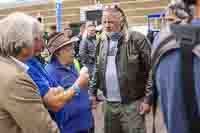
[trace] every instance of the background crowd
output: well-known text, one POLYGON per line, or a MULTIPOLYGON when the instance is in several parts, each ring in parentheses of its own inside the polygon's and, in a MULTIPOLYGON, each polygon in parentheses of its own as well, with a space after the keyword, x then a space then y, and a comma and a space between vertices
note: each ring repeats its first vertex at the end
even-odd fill
MULTIPOLYGON (((40 20, 34 17, 19 12, 11 14, 0 20, 0 85, 0 129, 2 133, 94 133, 96 128, 98 128, 94 114, 99 103, 103 101, 104 133, 144 133, 149 132, 146 127, 145 122, 145 116, 153 110, 153 121, 155 118, 155 109, 160 107, 163 118, 158 118, 164 122, 164 130, 169 133, 196 133, 200 132, 198 125, 200 121, 199 116, 199 104, 198 99, 200 95, 199 90, 199 52, 198 41, 187 41, 187 43, 195 43, 195 47, 190 48, 191 52, 186 57, 190 56, 190 62, 187 62, 193 66, 187 66, 191 71, 184 68, 186 59, 182 60, 183 53, 181 45, 171 27, 174 23, 176 26, 187 25, 191 26, 199 24, 199 6, 200 0, 184 0, 172 2, 163 14, 161 28, 160 32, 154 35, 149 38, 138 32, 129 29, 128 23, 125 12, 117 5, 110 6, 103 8, 102 23, 102 28, 98 29, 94 22, 88 21, 81 24, 79 35, 74 35, 69 23, 65 25, 62 32, 56 32, 56 26, 51 26, 51 31, 47 37, 44 37, 44 28, 40 20), (185 76, 185 70, 191 75, 185 76), (190 89, 186 95, 184 89, 190 89)), ((159 126, 154 123, 154 127, 159 126)))

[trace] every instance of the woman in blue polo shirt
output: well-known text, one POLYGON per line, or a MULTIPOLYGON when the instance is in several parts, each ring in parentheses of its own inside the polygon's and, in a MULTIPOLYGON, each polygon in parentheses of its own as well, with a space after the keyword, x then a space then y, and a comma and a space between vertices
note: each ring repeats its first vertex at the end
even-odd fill
MULTIPOLYGON (((74 46, 71 40, 66 37, 64 33, 61 33, 50 39, 48 46, 49 50, 51 54, 51 59, 49 63, 46 67, 46 71, 58 82, 58 84, 67 90, 70 86, 72 86, 79 76, 79 74, 74 64, 73 65, 74 55, 74 46)), ((64 119, 64 124, 63 130, 67 133, 89 133, 91 128, 93 127, 93 118, 91 110, 91 106, 87 89, 80 89, 80 93, 75 96, 64 108, 65 112, 64 119)))

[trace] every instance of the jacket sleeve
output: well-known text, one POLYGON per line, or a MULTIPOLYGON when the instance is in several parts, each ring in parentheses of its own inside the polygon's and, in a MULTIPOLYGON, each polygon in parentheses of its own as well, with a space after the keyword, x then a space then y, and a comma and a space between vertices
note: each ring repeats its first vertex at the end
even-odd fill
POLYGON ((143 35, 139 33, 136 33, 135 38, 137 39, 136 42, 137 48, 139 49, 141 61, 144 63, 142 63, 144 66, 145 72, 145 76, 146 84, 145 93, 146 97, 144 98, 144 102, 150 104, 152 103, 152 87, 150 87, 151 83, 150 79, 151 73, 150 74, 151 58, 151 45, 148 39, 143 35))
POLYGON ((101 39, 100 38, 97 40, 96 53, 95 59, 96 57, 95 62, 96 60, 96 68, 92 78, 92 81, 90 85, 90 90, 93 96, 97 96, 97 94, 100 82, 99 75, 99 62, 100 48, 100 43, 101 39))
POLYGON ((87 43, 86 39, 82 39, 82 41, 80 43, 79 53, 81 62, 83 65, 85 64, 88 58, 87 48, 88 42, 87 43))
POLYGON ((145 96, 144 102, 150 105, 152 105, 153 101, 153 77, 152 68, 149 72, 148 78, 145 90, 146 90, 145 94, 146 92, 146 98, 145 96))
POLYGON ((7 101, 5 107, 6 109, 11 115, 23 132, 28 133, 59 133, 59 129, 55 123, 51 118, 48 112, 45 108, 43 104, 42 100, 35 85, 28 75, 25 73, 16 76, 13 80, 11 86, 10 84, 11 90, 11 91, 7 98, 7 101))

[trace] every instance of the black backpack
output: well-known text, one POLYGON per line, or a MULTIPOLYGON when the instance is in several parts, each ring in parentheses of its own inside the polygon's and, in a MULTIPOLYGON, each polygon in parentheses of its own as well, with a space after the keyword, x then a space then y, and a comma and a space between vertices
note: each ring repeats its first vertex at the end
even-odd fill
POLYGON ((152 57, 152 70, 153 94, 153 133, 155 133, 155 121, 156 107, 158 96, 158 94, 155 83, 155 70, 157 66, 162 59, 164 55, 170 51, 177 49, 180 49, 182 62, 180 67, 182 68, 182 76, 183 86, 184 92, 183 90, 184 101, 185 105, 184 106, 186 112, 186 116, 189 126, 189 133, 200 133, 200 117, 198 117, 198 113, 199 113, 195 89, 194 82, 193 63, 193 59, 194 55, 199 57, 200 59, 200 26, 196 26, 188 24, 186 25, 178 25, 174 24, 170 26, 171 32, 172 33, 169 32, 165 34, 162 38, 159 43, 160 44, 157 49, 153 52, 152 57))

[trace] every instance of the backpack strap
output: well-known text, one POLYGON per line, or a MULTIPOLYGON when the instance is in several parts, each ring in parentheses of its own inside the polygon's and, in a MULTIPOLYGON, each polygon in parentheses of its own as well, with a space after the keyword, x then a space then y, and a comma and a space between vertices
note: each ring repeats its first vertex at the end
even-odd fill
POLYGON ((162 56, 171 49, 177 48, 180 49, 181 55, 181 62, 182 62, 180 67, 182 71, 181 70, 182 78, 183 94, 182 94, 184 98, 183 100, 184 104, 184 108, 186 113, 187 122, 189 127, 189 133, 199 133, 200 131, 200 118, 198 113, 199 113, 197 101, 195 89, 195 84, 193 66, 193 55, 194 57, 193 51, 196 45, 200 44, 200 26, 184 25, 175 25, 175 24, 171 26, 171 30, 173 34, 166 37, 161 41, 159 46, 153 54, 152 59, 152 71, 153 91, 153 128, 152 132, 154 133, 156 132, 155 127, 155 117, 157 104, 158 94, 155 83, 155 71, 156 67, 159 63, 159 59, 160 61, 162 56), (170 44, 170 42, 175 39, 176 39, 177 44, 170 44), (161 49, 162 51, 164 47, 164 49, 167 48, 161 55, 161 49), (172 45, 168 48, 168 45, 172 45), (175 46, 173 48, 173 45, 177 45, 175 46))
POLYGON ((156 133, 156 124, 155 122, 157 109, 158 93, 158 91, 156 87, 155 80, 155 73, 154 69, 156 68, 156 63, 158 57, 159 59, 161 49, 171 41, 175 39, 175 36, 172 34, 170 34, 164 38, 163 41, 161 41, 159 46, 156 49, 152 56, 152 68, 150 72, 150 76, 152 76, 151 78, 153 85, 153 101, 152 106, 153 118, 152 129, 152 133, 156 133))
POLYGON ((200 131, 200 120, 198 106, 195 88, 195 83, 193 67, 193 50, 196 45, 200 42, 199 38, 200 36, 200 28, 193 27, 192 25, 183 26, 177 25, 172 25, 172 28, 177 37, 178 41, 180 42, 181 56, 182 64, 181 62, 182 72, 182 85, 184 90, 183 91, 183 98, 185 111, 190 133, 199 133, 200 131))
POLYGON ((160 44, 156 49, 152 56, 152 64, 155 64, 157 58, 159 57, 160 51, 163 47, 171 41, 175 39, 175 38, 174 34, 170 34, 166 37, 165 38, 164 40, 160 42, 160 44))

